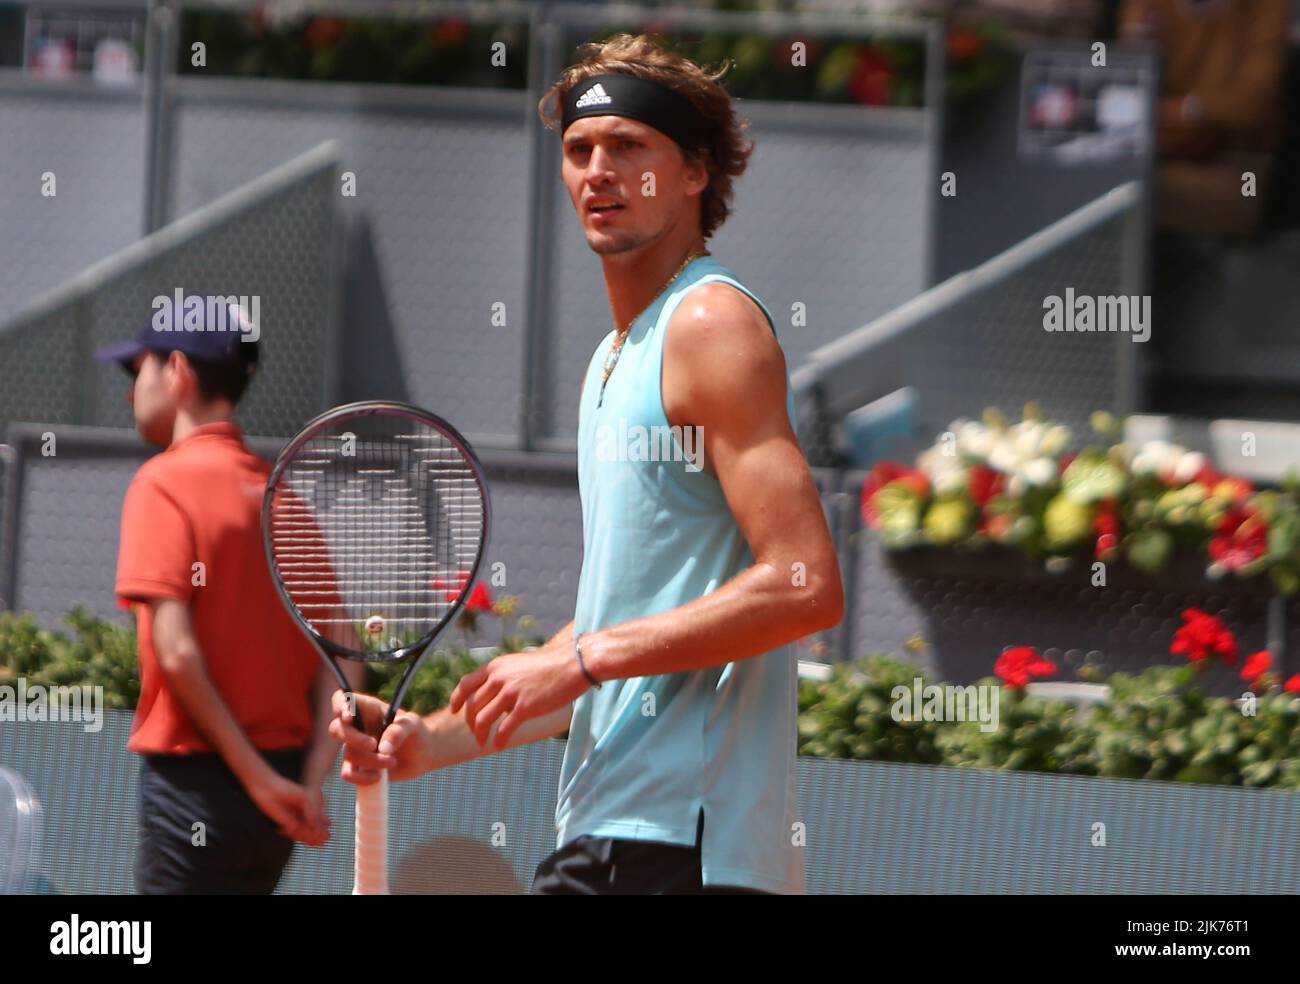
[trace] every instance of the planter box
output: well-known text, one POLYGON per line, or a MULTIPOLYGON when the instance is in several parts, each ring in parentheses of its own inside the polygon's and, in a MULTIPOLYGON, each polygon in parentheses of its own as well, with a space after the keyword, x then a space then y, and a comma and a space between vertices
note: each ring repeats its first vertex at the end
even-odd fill
MULTIPOLYGON (((1300 626, 1296 603, 1276 598, 1269 578, 1208 580, 1198 557, 1176 556, 1160 574, 1149 575, 1118 561, 1106 565, 1106 586, 1092 586, 1092 557, 1079 556, 1064 573, 1048 573, 1041 561, 996 545, 979 550, 926 548, 887 551, 876 540, 872 554, 883 566, 872 577, 886 576, 906 603, 928 648, 917 658, 942 679, 964 684, 992 674, 996 658, 1007 646, 1032 645, 1061 668, 1056 680, 1073 681, 1079 668, 1093 663, 1105 674, 1119 670, 1135 672, 1152 665, 1178 663, 1184 658, 1168 653, 1184 609, 1192 606, 1221 617, 1239 640, 1241 658, 1268 645, 1271 618, 1275 637, 1296 638, 1287 628, 1300 626)), ((1215 665, 1201 678, 1203 691, 1237 697, 1246 689, 1235 670, 1215 665)), ((1290 676, 1300 663, 1289 644, 1284 644, 1275 667, 1290 676)))

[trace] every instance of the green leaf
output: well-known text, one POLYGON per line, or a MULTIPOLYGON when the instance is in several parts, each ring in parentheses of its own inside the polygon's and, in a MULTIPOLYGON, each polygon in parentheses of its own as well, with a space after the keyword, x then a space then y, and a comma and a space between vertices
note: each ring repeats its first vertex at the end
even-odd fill
POLYGON ((1082 505, 1088 505, 1121 495, 1126 485, 1126 474, 1104 457, 1097 455, 1081 455, 1072 462, 1063 475, 1063 493, 1070 500, 1082 505))
POLYGON ((1132 533, 1126 540, 1124 546, 1126 557, 1133 566, 1147 573, 1156 573, 1166 565, 1173 550, 1174 542, 1172 535, 1167 531, 1159 528, 1149 528, 1132 533))

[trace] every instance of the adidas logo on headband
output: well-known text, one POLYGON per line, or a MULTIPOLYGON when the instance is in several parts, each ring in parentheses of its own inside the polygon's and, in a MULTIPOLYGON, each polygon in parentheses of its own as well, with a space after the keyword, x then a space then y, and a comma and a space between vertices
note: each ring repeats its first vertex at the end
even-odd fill
POLYGON ((602 84, 597 83, 580 97, 575 104, 575 108, 579 109, 593 105, 601 105, 610 103, 614 100, 606 93, 602 84))

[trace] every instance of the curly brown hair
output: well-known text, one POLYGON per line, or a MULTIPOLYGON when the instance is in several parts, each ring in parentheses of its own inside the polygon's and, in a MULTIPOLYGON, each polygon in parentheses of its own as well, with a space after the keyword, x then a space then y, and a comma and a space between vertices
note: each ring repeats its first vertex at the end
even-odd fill
POLYGON ((736 117, 732 97, 719 82, 733 65, 728 58, 713 71, 669 50, 651 36, 623 33, 602 42, 590 42, 579 47, 580 60, 563 72, 559 80, 547 91, 538 104, 539 117, 548 129, 560 131, 563 104, 570 91, 590 76, 611 73, 622 73, 654 81, 688 98, 704 117, 710 132, 709 142, 693 151, 682 148, 687 161, 703 163, 709 175, 709 184, 701 196, 701 232, 707 240, 730 215, 734 180, 744 173, 754 148, 746 133, 750 126, 736 117))

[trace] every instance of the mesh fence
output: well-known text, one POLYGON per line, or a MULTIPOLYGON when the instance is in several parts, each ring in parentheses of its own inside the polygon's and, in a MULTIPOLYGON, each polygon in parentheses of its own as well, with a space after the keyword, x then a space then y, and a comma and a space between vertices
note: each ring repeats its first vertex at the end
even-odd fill
MULTIPOLYGON (((33 613, 41 623, 54 628, 73 607, 82 606, 100 617, 121 617, 113 594, 121 505, 130 481, 150 452, 133 432, 52 427, 57 454, 42 455, 41 427, 13 428, 9 436, 15 459, 21 461, 22 483, 0 497, 0 510, 18 518, 13 543, 16 553, 11 600, 19 609, 33 613)), ((582 555, 582 520, 574 455, 480 450, 491 497, 493 521, 480 575, 495 596, 516 595, 521 599, 521 612, 535 617, 538 632, 550 635, 573 619, 582 555)), ((832 531, 845 523, 845 498, 839 491, 840 475, 819 470, 815 476, 832 531)), ((272 438, 253 441, 254 450, 272 460, 283 442, 272 438)), ((488 645, 498 641, 483 627, 480 638, 465 640, 471 645, 488 645)), ((5 589, 9 569, 0 566, 0 596, 5 589)), ((0 565, 4 559, 5 527, 0 523, 0 565)), ((0 471, 0 492, 5 489, 0 471)))
POLYGON ((1127 295, 1125 277, 1127 214, 1121 214, 1050 252, 998 284, 937 315, 931 322, 917 327, 905 350, 902 385, 911 385, 920 392, 920 428, 928 440, 959 417, 977 418, 985 406, 999 406, 1015 417, 1031 399, 1039 402, 1048 418, 1066 423, 1077 433, 1086 433, 1092 411, 1115 408, 1123 402, 1122 346, 1139 346, 1130 333, 1050 332, 1044 330, 1044 299, 1051 296, 1064 298, 1071 287, 1077 297, 1127 295))
POLYGON ((1141 204, 1137 185, 1125 185, 970 272, 937 286, 887 315, 820 349, 794 374, 802 442, 814 464, 869 467, 879 455, 881 438, 887 438, 888 457, 909 460, 959 419, 978 419, 986 407, 998 407, 1015 420, 1028 402, 1037 402, 1045 416, 1086 434, 1092 412, 1103 408, 1121 415, 1132 411, 1151 322, 1142 318, 1143 274, 1132 258, 1140 252, 1141 204), (903 419, 873 421, 874 430, 851 435, 849 415, 887 397, 907 409, 903 419), (1081 298, 1091 299, 1098 314, 1080 327, 1069 321, 1081 298), (876 453, 864 458, 863 443, 873 446, 876 453), (1065 312, 1055 323, 1047 319, 1052 311, 1065 312))
POLYGON ((331 326, 334 311, 337 202, 336 164, 327 158, 295 169, 235 207, 216 207, 164 241, 147 242, 117 259, 103 274, 87 276, 88 285, 68 292, 53 305, 9 326, 0 336, 0 426, 15 421, 121 427, 133 425, 127 394, 129 377, 117 367, 92 361, 94 349, 135 336, 150 323, 154 297, 172 297, 176 290, 259 300, 262 358, 258 376, 241 404, 241 418, 250 434, 290 434, 326 404, 333 344, 331 326))
POLYGON ((0 174, 7 178, 0 187, 0 261, 0 311, 6 319, 39 294, 52 290, 90 265, 131 244, 141 234, 147 127, 145 106, 140 86, 36 85, 19 70, 0 68, 0 174))
MULTIPOLYGON (((1300 796, 1261 790, 801 758, 798 765, 809 894, 1065 893, 1094 894, 1279 894, 1300 892, 1300 859, 1281 847, 1300 821, 1300 796), (1097 824, 1104 824, 1105 846, 1096 844, 1097 824)), ((554 847, 554 809, 563 744, 549 740, 463 764, 391 789, 392 884, 396 893, 515 894, 528 890, 536 866, 554 847)), ((136 835, 138 759, 125 750, 131 719, 125 712, 107 711, 100 731, 87 734, 84 722, 24 723, 0 729, 0 763, 26 777, 45 807, 41 846, 28 890, 45 893, 117 894, 133 892, 132 865, 136 835)), ((332 841, 323 849, 298 848, 277 891, 288 894, 345 894, 351 890, 352 795, 335 776, 326 789, 333 825, 332 841)))

